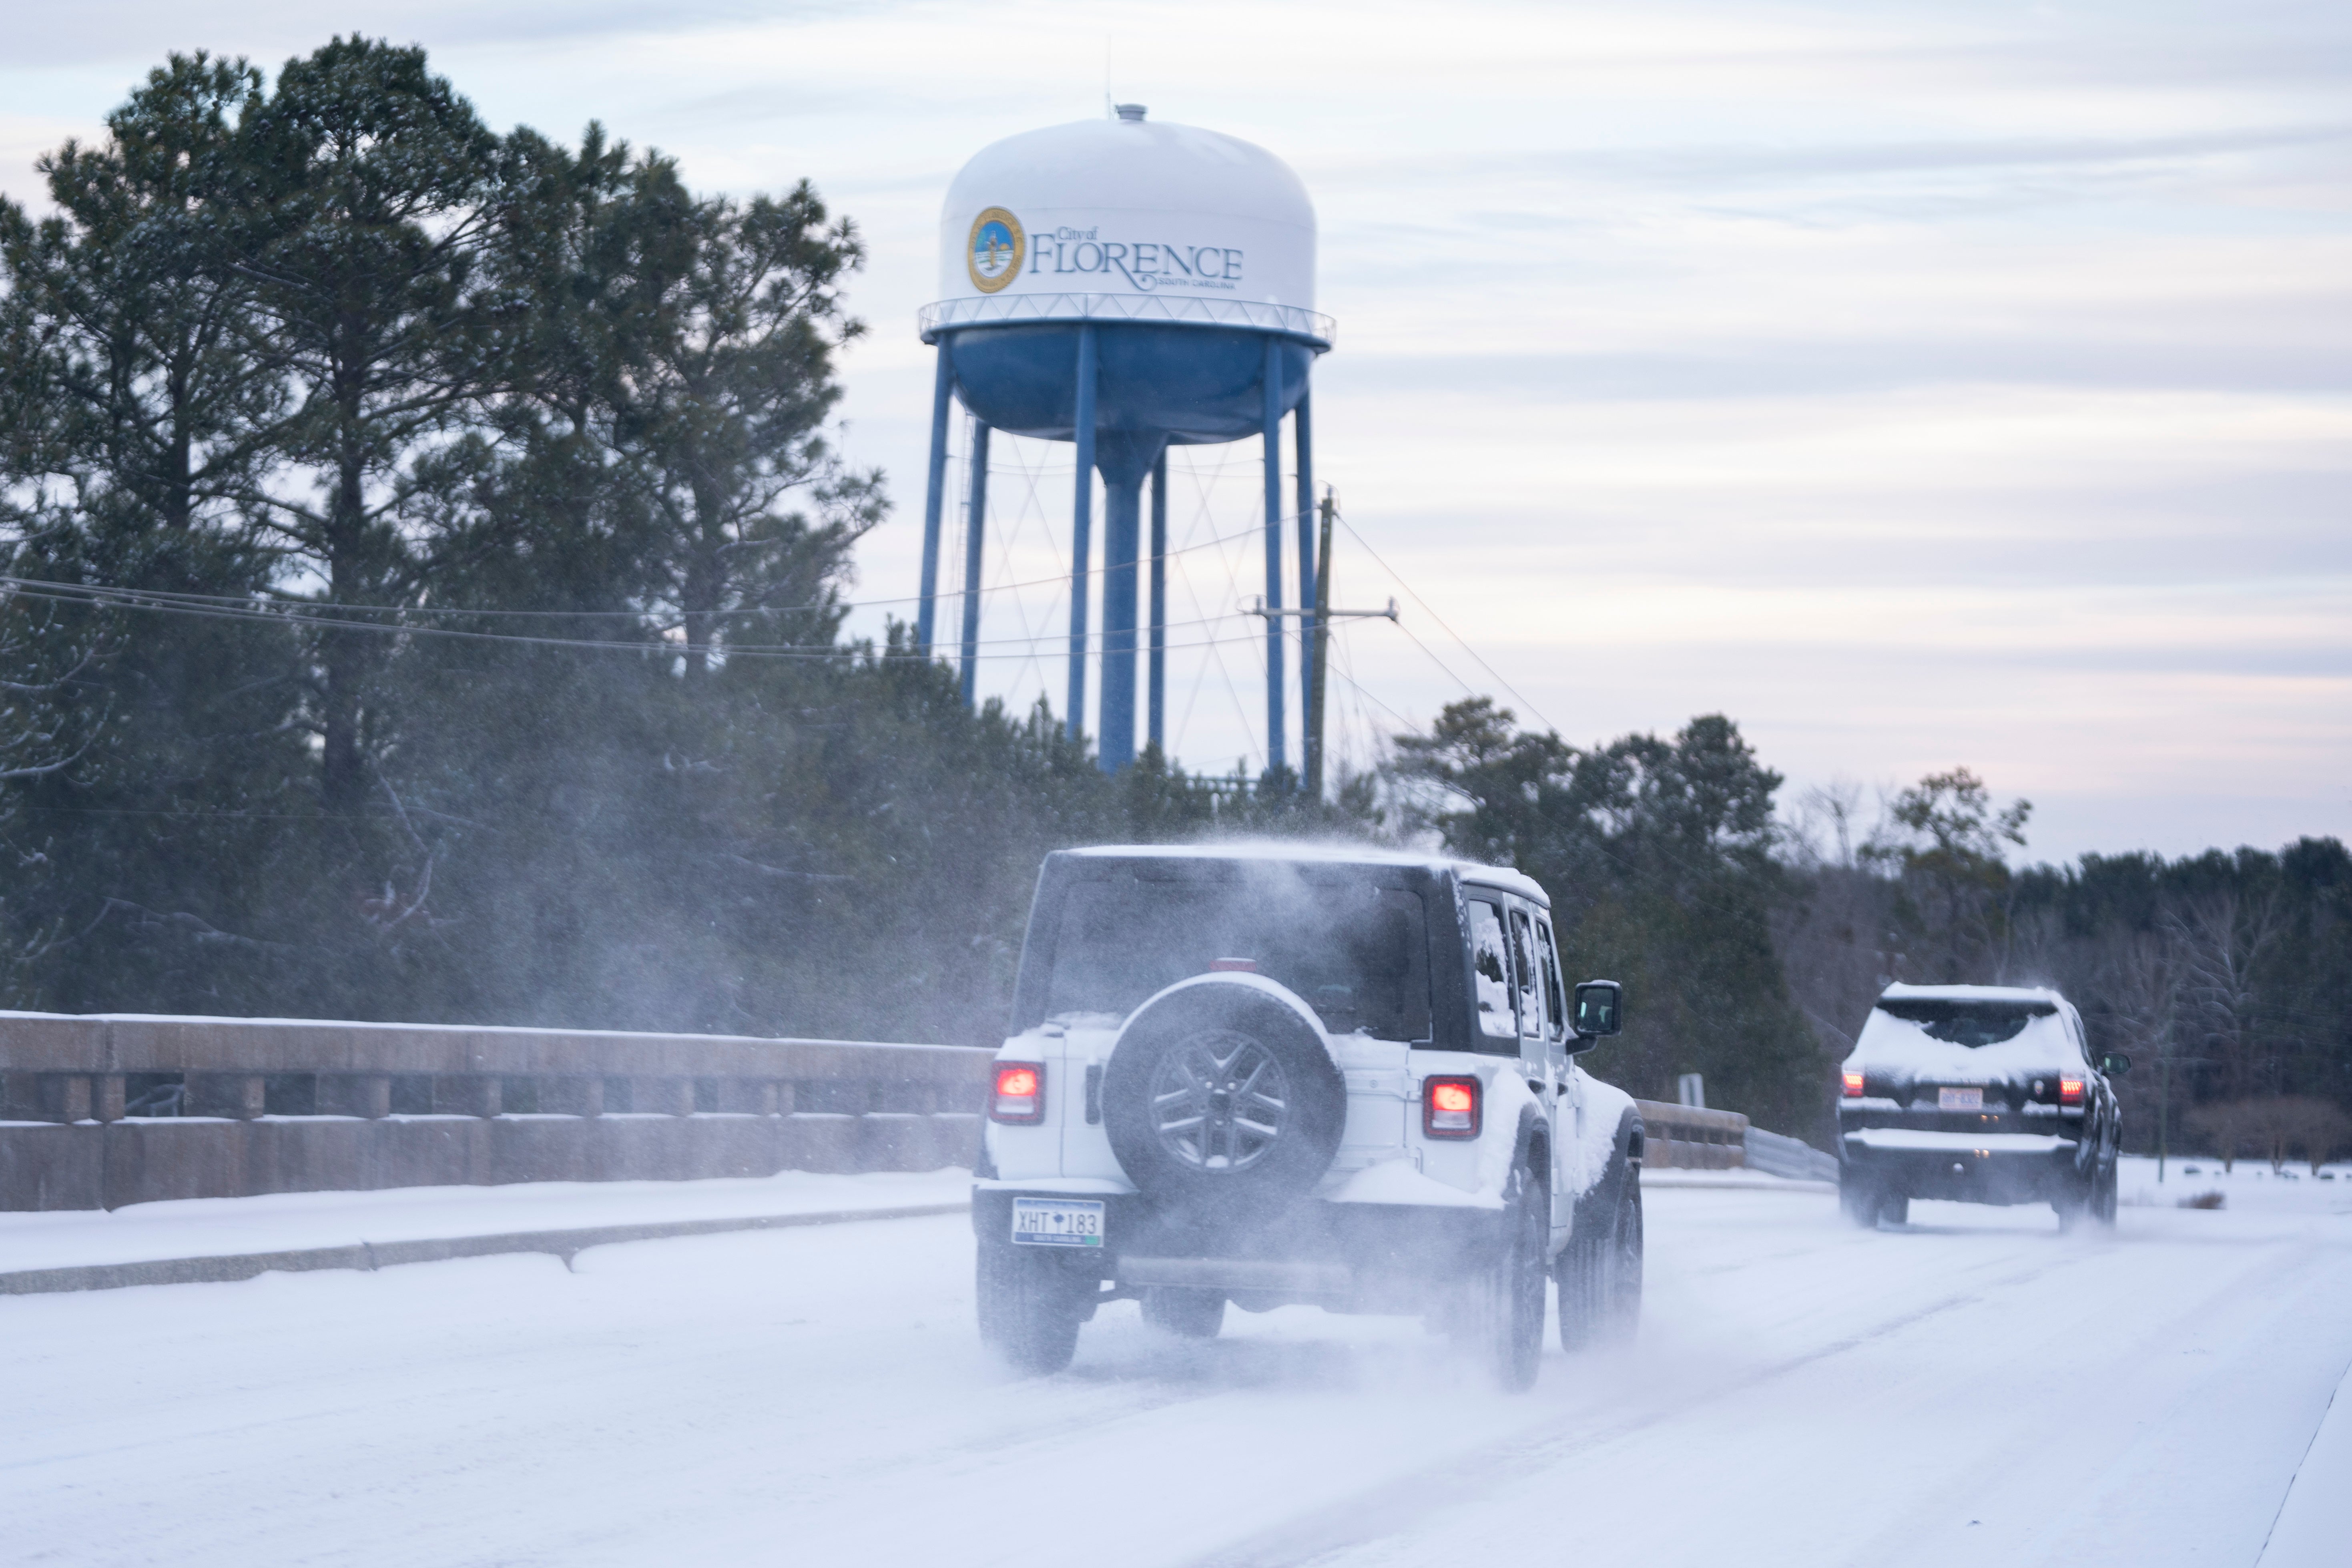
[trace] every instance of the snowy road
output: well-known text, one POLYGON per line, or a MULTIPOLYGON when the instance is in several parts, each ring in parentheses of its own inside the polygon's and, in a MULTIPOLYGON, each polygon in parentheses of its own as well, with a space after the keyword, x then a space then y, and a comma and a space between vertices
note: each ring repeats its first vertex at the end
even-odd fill
MULTIPOLYGON (((2061 1240, 2046 1212, 1918 1204, 1906 1231, 1865 1235, 1844 1226, 1823 1194, 1652 1190, 1650 1312, 1640 1345, 1614 1355, 1549 1356, 1533 1396, 1494 1396, 1414 1323, 1313 1313, 1230 1314, 1226 1338, 1202 1347, 1160 1338, 1122 1304, 1089 1327, 1072 1372, 1041 1383, 1011 1382, 982 1359, 971 1328, 969 1227, 955 1216, 639 1244, 557 1260, 533 1257, 0 1300, 8 1365, 0 1436, 0 1560, 45 1563, 1055 1565, 1633 1562, 1663 1564, 2255 1563, 2305 1455, 2333 1471, 2352 1458, 2341 1420, 2313 1441, 2352 1356, 2352 1189, 2250 1182, 2242 1167, 2222 1213, 2126 1206, 2114 1239, 2061 1240)), ((2300 1497, 2342 1498, 2352 1475, 2305 1475, 2300 1497)))

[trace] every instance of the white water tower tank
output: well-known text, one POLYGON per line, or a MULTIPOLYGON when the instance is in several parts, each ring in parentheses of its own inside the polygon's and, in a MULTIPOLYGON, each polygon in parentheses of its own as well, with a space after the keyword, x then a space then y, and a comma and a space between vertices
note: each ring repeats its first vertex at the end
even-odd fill
MULTIPOLYGON (((1266 605, 1285 604, 1282 519, 1287 510, 1299 526, 1296 574, 1302 595, 1314 579, 1308 387, 1312 362, 1330 346, 1332 323, 1314 310, 1318 226, 1309 195, 1291 168, 1263 148, 1218 132, 1150 121, 1142 106, 1120 105, 1115 119, 1081 121, 1012 136, 982 149, 953 179, 941 210, 940 296, 919 313, 921 338, 938 348, 917 644, 932 647, 950 403, 959 401, 976 419, 972 516, 983 514, 989 430, 1076 443, 1067 723, 1076 736, 1086 710, 1093 475, 1103 479, 1105 511, 1100 763, 1113 772, 1134 760, 1142 486, 1163 470, 1167 447, 1262 437, 1265 447, 1266 605), (1294 415, 1297 497, 1294 507, 1283 495, 1279 427, 1294 415)), ((1266 650, 1268 766, 1286 760, 1283 626, 1268 618, 1266 650)), ((963 649, 965 699, 973 700, 981 536, 977 521, 968 529, 963 649)), ((1160 740, 1162 675, 1160 604, 1154 595, 1150 739, 1160 740)), ((1154 480, 1152 562, 1165 510, 1165 477, 1154 480)))
POLYGON ((1051 296, 1082 294, 1207 303, 1212 310, 1181 318, 1264 327, 1269 314, 1234 306, 1275 306, 1311 313, 1315 300, 1317 225, 1311 199, 1295 172, 1264 148, 1211 130, 1149 121, 1139 106, 1123 106, 1120 118, 1068 123, 1008 137, 980 151, 954 178, 941 213, 941 321, 1012 317, 971 310, 969 302, 1026 300, 1050 312, 1020 319, 1076 318, 1077 308, 1048 304, 1051 296))

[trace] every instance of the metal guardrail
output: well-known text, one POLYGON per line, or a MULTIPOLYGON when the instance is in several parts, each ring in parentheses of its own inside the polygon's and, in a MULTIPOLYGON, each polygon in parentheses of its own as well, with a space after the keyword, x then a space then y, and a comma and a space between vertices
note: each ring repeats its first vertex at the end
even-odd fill
POLYGON ((1750 1127, 1746 1135, 1746 1168, 1789 1179, 1838 1182, 1840 1172, 1837 1159, 1796 1139, 1750 1127))

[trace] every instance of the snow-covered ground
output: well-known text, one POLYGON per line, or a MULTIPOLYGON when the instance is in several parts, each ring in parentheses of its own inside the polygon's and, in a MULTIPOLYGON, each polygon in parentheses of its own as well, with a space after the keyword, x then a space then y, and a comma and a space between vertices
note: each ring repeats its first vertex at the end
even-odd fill
POLYGON ((0 1270, 26 1270, 431 1239, 689 1221, 909 1207, 967 1200, 969 1172, 845 1175, 789 1171, 770 1177, 677 1182, 548 1183, 486 1187, 444 1186, 352 1193, 283 1194, 259 1197, 155 1202, 112 1211, 0 1212, 0 1270))
POLYGON ((1657 1564, 2230 1563, 2342 1568, 2352 1463, 2352 1388, 2321 1426, 2352 1357, 2352 1183, 2233 1176, 2221 1211, 2174 1209, 2174 1196, 2223 1184, 2132 1169, 2116 1236, 2059 1238, 2048 1211, 1916 1204, 1903 1231, 1856 1232, 1824 1192, 1662 1184, 1648 1189, 1651 1303, 1642 1341, 1622 1353, 1549 1356, 1532 1396, 1499 1397, 1413 1322, 1294 1310, 1230 1315, 1226 1337, 1203 1346, 1162 1338, 1121 1304, 1089 1327, 1070 1373, 1024 1384, 991 1366, 971 1331, 969 1225, 958 1215, 604 1247, 563 1264, 538 1255, 0 1300, 9 1373, 0 1390, 0 1560, 50 1563, 673 1564, 1351 1564, 1633 1563, 1657 1564))
POLYGON ((2265 1161, 2239 1160, 2229 1172, 2210 1158, 2174 1156, 2166 1163, 2163 1183, 2157 1180, 2158 1163, 2154 1159, 2128 1158, 2123 1162, 2119 1183, 2119 1201, 2129 1205, 2175 1205, 2183 1199, 2219 1192, 2226 1208, 2296 1209, 2352 1205, 2352 1163, 2326 1164, 2315 1176, 2308 1163, 2294 1161, 2274 1173, 2265 1161))

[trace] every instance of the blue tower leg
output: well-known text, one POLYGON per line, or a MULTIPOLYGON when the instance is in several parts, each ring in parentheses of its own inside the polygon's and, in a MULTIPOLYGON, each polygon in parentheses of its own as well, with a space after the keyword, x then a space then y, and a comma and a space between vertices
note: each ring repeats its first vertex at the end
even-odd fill
POLYGON ((1164 450, 1152 468, 1150 552, 1148 706, 1147 731, 1149 743, 1165 752, 1164 721, 1166 615, 1167 498, 1167 465, 1164 450))
POLYGON ((961 659, 961 699, 968 709, 976 709, 977 653, 982 605, 979 589, 983 567, 983 547, 989 470, 991 426, 975 420, 971 454, 963 590, 961 659))
POLYGON ((1138 474, 1105 473, 1105 564, 1103 592, 1103 636, 1099 731, 1097 741, 1099 767, 1113 773, 1133 763, 1135 752, 1136 650, 1138 570, 1141 477, 1138 474))
POLYGON ((941 333, 937 349, 935 380, 916 637, 919 652, 928 659, 932 647, 947 454, 948 426, 953 378, 949 335, 941 333))
POLYGON ((1310 408, 1309 395, 1304 391, 1293 413, 1296 459, 1297 532, 1302 609, 1310 613, 1301 616, 1302 769, 1313 742, 1303 729, 1316 710, 1312 685, 1315 676, 1314 646, 1317 570, 1310 408))
POLYGON ((1096 461, 1097 347, 1094 325, 1086 322, 1079 328, 1076 358, 1075 428, 1076 459, 1066 734, 1074 742, 1082 737, 1085 705, 1088 618, 1087 615, 1093 490, 1096 461))
MULTIPOLYGON (((1265 608, 1270 612, 1283 609, 1282 474, 1280 432, 1282 413, 1278 337, 1265 335, 1262 374, 1265 579, 1265 608)), ((1284 631, 1280 616, 1269 614, 1266 624, 1267 759, 1269 772, 1286 767, 1285 717, 1284 631)))

